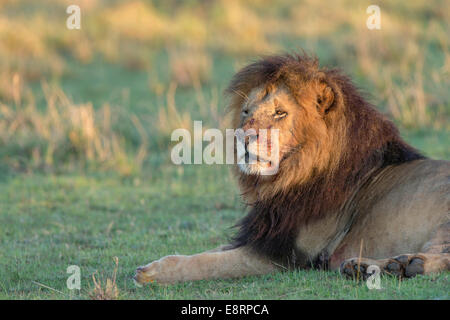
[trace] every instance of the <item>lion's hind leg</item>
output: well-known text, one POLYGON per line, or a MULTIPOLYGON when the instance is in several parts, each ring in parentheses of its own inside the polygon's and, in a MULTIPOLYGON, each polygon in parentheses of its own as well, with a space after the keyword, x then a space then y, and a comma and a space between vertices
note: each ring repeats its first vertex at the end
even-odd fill
POLYGON ((421 248, 421 253, 400 255, 392 258, 376 260, 361 258, 363 259, 355 258, 345 260, 341 265, 340 270, 342 274, 348 277, 354 278, 359 275, 364 279, 371 275, 366 271, 370 265, 377 265, 382 273, 391 275, 402 278, 410 278, 420 274, 438 273, 444 271, 450 270, 450 223, 446 222, 438 227, 430 240, 421 248))
POLYGON ((350 278, 357 278, 366 279, 372 274, 367 271, 372 264, 380 268, 381 273, 403 278, 411 278, 417 275, 436 273, 448 270, 450 270, 450 255, 445 253, 440 254, 426 253, 420 253, 416 254, 407 254, 401 255, 388 259, 375 260, 363 258, 354 258, 346 260, 341 264, 340 270, 342 274, 350 278))

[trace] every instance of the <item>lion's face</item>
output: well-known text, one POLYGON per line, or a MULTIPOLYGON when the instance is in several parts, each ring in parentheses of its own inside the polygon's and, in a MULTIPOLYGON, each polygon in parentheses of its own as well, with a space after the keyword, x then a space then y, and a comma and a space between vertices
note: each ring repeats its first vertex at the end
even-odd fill
POLYGON ((270 199, 276 195, 317 178, 322 180, 330 173, 335 172, 348 154, 347 136, 350 131, 348 124, 356 119, 347 119, 348 112, 340 84, 347 83, 345 77, 340 77, 338 72, 319 69, 317 61, 304 56, 294 56, 287 55, 268 57, 245 67, 235 74, 226 91, 230 99, 228 108, 232 121, 232 127, 237 130, 250 133, 243 137, 238 137, 236 152, 238 164, 236 168, 242 192, 249 203, 262 199, 270 199))
POLYGON ((276 174, 281 170, 297 171, 302 170, 301 174, 308 175, 315 169, 321 167, 329 160, 328 156, 331 152, 332 146, 328 137, 329 128, 326 123, 320 104, 333 98, 325 96, 328 92, 325 85, 318 83, 305 83, 303 92, 295 98, 289 88, 282 83, 256 87, 250 90, 248 94, 242 101, 238 121, 238 128, 250 133, 245 136, 244 150, 237 152, 238 166, 241 172, 248 175, 255 175, 268 176, 276 174), (274 129, 278 134, 273 134, 274 129))
POLYGON ((300 108, 295 101, 287 88, 283 86, 274 86, 254 88, 248 95, 248 99, 243 102, 240 114, 239 123, 239 128, 246 133, 242 151, 237 150, 237 157, 239 169, 245 174, 254 175, 268 175, 276 173, 282 160, 292 151, 300 147, 298 137, 295 132, 295 119, 300 116, 300 108))

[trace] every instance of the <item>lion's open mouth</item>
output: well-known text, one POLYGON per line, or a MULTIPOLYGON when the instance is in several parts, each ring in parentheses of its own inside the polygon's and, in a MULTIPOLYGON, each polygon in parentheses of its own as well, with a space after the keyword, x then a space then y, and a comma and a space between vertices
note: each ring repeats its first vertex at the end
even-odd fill
POLYGON ((277 173, 278 169, 278 164, 277 166, 278 161, 273 161, 273 159, 267 159, 248 151, 245 151, 244 155, 240 158, 238 162, 238 166, 243 173, 250 175, 272 175, 277 173))
POLYGON ((248 151, 246 151, 244 155, 244 158, 245 164, 249 164, 264 163, 272 164, 272 160, 263 158, 260 156, 255 154, 248 151))
POLYGON ((268 159, 247 150, 245 152, 238 160, 239 166, 242 172, 251 175, 262 175, 273 175, 277 173, 283 162, 287 160, 301 149, 300 144, 293 148, 292 148, 287 152, 280 154, 280 160, 268 159))

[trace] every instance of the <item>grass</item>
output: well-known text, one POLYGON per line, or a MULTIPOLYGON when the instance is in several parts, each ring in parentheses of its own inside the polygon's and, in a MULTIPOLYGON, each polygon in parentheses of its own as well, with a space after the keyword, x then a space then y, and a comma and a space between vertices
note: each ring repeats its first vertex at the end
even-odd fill
POLYGON ((409 4, 382 4, 382 30, 371 32, 365 28, 365 10, 371 2, 342 0, 324 5, 312 0, 250 1, 119 1, 79 0, 82 12, 82 31, 70 31, 64 28, 66 2, 49 0, 34 2, 18 0, 0 3, 0 299, 89 299, 93 298, 152 299, 449 299, 449 273, 404 281, 383 277, 381 281, 382 290, 369 290, 364 284, 346 280, 335 272, 297 271, 233 280, 198 281, 168 286, 152 285, 136 289, 131 279, 136 267, 168 254, 193 254, 226 243, 233 224, 245 213, 234 182, 227 166, 173 166, 170 161, 170 134, 175 128, 192 126, 193 120, 204 120, 204 127, 223 127, 225 103, 221 93, 236 70, 259 55, 302 48, 317 54, 323 65, 341 67, 354 78, 357 84, 373 96, 369 99, 395 121, 406 140, 430 157, 450 160, 450 115, 449 74, 450 70, 449 13, 447 2, 422 0, 409 4), (67 266, 81 266, 81 291, 71 291, 66 288, 67 266))
POLYGON ((0 223, 2 227, 0 235, 0 297, 4 299, 89 299, 95 286, 92 279, 93 274, 104 281, 108 278, 112 279, 115 266, 114 257, 118 257, 117 287, 119 299, 448 299, 450 281, 448 273, 437 276, 420 277, 402 282, 392 278, 382 277, 381 282, 382 290, 369 290, 364 283, 357 283, 343 278, 336 272, 304 271, 287 272, 259 277, 248 277, 241 279, 191 282, 167 286, 151 285, 136 289, 131 278, 136 267, 168 254, 191 254, 212 248, 226 242, 232 225, 243 213, 236 191, 231 186, 223 188, 222 184, 229 185, 228 176, 221 168, 190 166, 180 172, 169 167, 155 176, 123 180, 118 177, 66 175, 55 176, 39 175, 11 177, 0 184, 0 223), (66 288, 67 267, 74 264, 81 268, 81 291, 71 291, 66 288), (50 287, 57 291, 50 290, 36 283, 50 287))

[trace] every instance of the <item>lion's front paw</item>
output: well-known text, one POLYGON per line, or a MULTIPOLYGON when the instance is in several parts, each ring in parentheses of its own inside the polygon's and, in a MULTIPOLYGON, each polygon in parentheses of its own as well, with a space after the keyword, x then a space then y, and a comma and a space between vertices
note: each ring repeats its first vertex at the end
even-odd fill
POLYGON ((144 266, 139 267, 136 269, 135 276, 132 278, 140 285, 153 282, 154 281, 158 278, 158 274, 160 273, 160 263, 159 261, 155 261, 144 266))
POLYGON ((158 260, 136 269, 136 273, 134 279, 137 284, 143 284, 156 282, 162 284, 167 284, 176 282, 182 280, 183 276, 183 272, 182 267, 186 257, 184 256, 172 255, 174 256, 167 256, 158 260))

